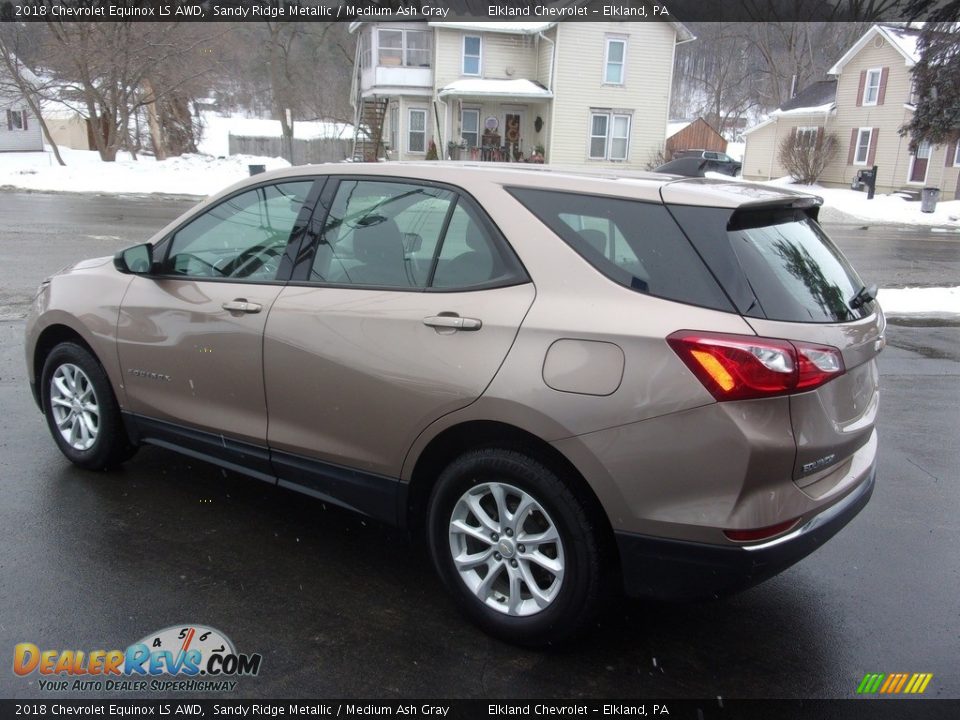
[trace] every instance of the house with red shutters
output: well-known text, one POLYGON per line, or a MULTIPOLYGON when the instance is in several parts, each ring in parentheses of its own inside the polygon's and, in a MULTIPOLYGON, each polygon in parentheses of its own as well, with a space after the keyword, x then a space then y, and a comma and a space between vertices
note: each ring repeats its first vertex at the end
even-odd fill
POLYGON ((821 175, 820 183, 826 186, 849 186, 860 171, 877 167, 877 191, 884 193, 933 187, 939 188, 943 199, 960 198, 960 150, 956 141, 935 146, 923 141, 913 152, 910 147, 910 137, 899 132, 909 122, 916 107, 911 70, 918 60, 917 31, 898 26, 874 25, 829 69, 828 78, 806 87, 762 122, 745 131, 746 144, 742 174, 745 179, 767 180, 789 174, 779 161, 778 150, 784 138, 794 134, 808 137, 812 143, 820 133, 836 134, 841 150, 821 175))

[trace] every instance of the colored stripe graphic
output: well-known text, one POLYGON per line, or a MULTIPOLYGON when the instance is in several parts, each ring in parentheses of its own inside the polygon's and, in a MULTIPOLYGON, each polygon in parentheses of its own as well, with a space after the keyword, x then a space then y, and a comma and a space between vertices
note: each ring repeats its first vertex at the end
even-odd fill
POLYGON ((932 673, 894 673, 890 674, 878 673, 866 673, 856 689, 856 694, 923 694, 933 677, 932 673))

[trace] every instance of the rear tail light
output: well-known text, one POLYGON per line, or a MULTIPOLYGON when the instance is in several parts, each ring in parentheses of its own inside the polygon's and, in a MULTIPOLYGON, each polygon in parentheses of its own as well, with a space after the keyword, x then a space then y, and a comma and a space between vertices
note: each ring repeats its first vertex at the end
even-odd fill
POLYGON ((666 338, 667 342, 713 396, 719 401, 727 401, 769 397, 807 391, 818 387, 845 373, 841 353, 837 348, 801 342, 740 335, 690 331, 677 331, 666 338))
POLYGON ((724 535, 731 540, 738 542, 753 542, 770 538, 785 532, 795 526, 800 518, 796 518, 773 525, 761 528, 740 530, 742 529, 729 529, 723 530, 724 535))

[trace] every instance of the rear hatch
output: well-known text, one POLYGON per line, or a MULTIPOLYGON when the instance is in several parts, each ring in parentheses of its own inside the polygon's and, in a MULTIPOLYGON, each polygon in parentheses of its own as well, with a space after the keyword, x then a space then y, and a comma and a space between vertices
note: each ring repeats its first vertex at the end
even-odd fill
POLYGON ((817 223, 818 199, 752 186, 734 185, 742 203, 744 188, 758 188, 758 198, 734 208, 709 208, 669 204, 669 185, 664 188, 664 198, 678 222, 715 274, 743 317, 759 336, 837 348, 843 359, 843 373, 815 389, 790 396, 790 412, 797 448, 793 479, 809 493, 819 497, 833 489, 829 477, 839 478, 852 455, 871 439, 878 406, 878 375, 876 359, 884 344, 885 319, 854 269, 817 223))

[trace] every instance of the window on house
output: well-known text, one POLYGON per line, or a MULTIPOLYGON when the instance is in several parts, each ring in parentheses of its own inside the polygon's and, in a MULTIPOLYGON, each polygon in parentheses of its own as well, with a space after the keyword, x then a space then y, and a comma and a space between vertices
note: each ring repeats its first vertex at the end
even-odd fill
POLYGON ((867 163, 872 136, 872 128, 860 128, 857 133, 856 148, 854 158, 854 164, 863 165, 867 163))
POLYGON ((812 147, 816 144, 819 133, 819 127, 798 127, 796 130, 796 138, 798 146, 808 147, 812 147))
POLYGON ((622 161, 627 159, 629 148, 629 141, 631 117, 627 114, 593 112, 590 117, 589 159, 622 161))
POLYGON ((620 85, 624 83, 624 76, 626 48, 626 40, 614 38, 607 38, 606 43, 604 78, 604 83, 620 85))
POLYGON ((410 109, 408 117, 408 151, 414 153, 421 153, 425 152, 426 120, 427 114, 425 109, 410 109))
POLYGON ((407 30, 405 33, 405 65, 409 67, 430 67, 431 52, 430 51, 430 36, 428 32, 412 30, 407 30))
POLYGON ((10 131, 23 131, 28 129, 28 122, 27 111, 23 110, 8 110, 6 111, 7 119, 7 129, 10 131))
POLYGON ((953 161, 953 165, 956 167, 960 167, 960 140, 956 143, 953 161))
POLYGON ((864 92, 864 105, 876 105, 878 102, 880 86, 881 82, 882 70, 878 68, 867 71, 864 92))
POLYGON ((915 106, 917 105, 919 99, 918 94, 916 82, 915 80, 911 80, 909 100, 908 99, 908 104, 915 106))
POLYGON ((367 31, 361 32, 360 41, 360 46, 361 66, 364 70, 371 67, 372 63, 371 33, 367 31))
POLYGON ((398 144, 399 120, 399 107, 395 104, 390 106, 389 113, 389 150, 395 153, 399 150, 398 144))
POLYGON ((461 116, 461 137, 468 148, 474 148, 479 146, 479 123, 480 111, 477 109, 463 109, 461 116))
POLYGON ((463 37, 462 70, 462 74, 467 75, 481 75, 481 37, 468 35, 463 37))
POLYGON ((377 63, 381 66, 400 66, 402 62, 403 32, 398 30, 379 30, 378 37, 379 58, 377 63))

